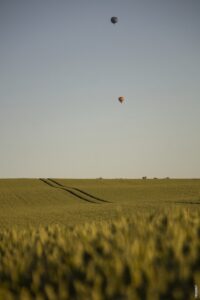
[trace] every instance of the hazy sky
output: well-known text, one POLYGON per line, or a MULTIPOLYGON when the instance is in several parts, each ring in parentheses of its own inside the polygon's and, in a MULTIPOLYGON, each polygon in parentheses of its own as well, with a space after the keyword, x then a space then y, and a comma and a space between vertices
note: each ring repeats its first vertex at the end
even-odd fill
POLYGON ((142 176, 153 177, 200 177, 200 0, 56 0, 0 0, 0 177, 66 177, 70 178, 117 177, 137 178, 142 176), (111 16, 117 16, 120 20, 115 26, 109 22, 111 16), (116 98, 121 95, 125 96, 127 102, 120 104, 116 98))

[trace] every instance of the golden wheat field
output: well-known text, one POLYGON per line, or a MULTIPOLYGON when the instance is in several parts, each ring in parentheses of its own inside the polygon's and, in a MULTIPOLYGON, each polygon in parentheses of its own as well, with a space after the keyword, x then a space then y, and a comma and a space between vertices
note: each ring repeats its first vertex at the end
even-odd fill
POLYGON ((137 299, 160 300, 183 299, 188 300, 199 298, 200 281, 200 180, 175 180, 171 179, 139 180, 110 180, 98 179, 94 180, 34 179, 26 179, 16 180, 0 180, 0 300, 7 300, 91 300, 132 300, 137 299))

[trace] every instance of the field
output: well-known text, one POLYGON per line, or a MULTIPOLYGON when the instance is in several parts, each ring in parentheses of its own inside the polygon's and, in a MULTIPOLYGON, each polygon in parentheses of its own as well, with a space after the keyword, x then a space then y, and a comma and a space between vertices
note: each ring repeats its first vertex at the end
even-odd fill
POLYGON ((166 179, 129 180, 119 179, 108 180, 104 179, 89 180, 51 179, 1 179, 0 184, 0 300, 58 300, 83 300, 104 300, 122 300, 147 299, 152 300, 193 299, 200 294, 200 180, 166 179))

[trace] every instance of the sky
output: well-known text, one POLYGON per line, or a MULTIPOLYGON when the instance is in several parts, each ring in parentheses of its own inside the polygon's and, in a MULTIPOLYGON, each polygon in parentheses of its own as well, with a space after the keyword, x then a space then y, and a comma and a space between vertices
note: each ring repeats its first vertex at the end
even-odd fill
POLYGON ((29 177, 90 178, 139 178, 143 177, 200 178, 200 0, 64 0, 0 0, 0 178, 29 177), (111 16, 117 16, 119 21, 114 26, 110 21, 111 16), (124 96, 126 100, 122 105, 118 100, 118 96, 124 96))

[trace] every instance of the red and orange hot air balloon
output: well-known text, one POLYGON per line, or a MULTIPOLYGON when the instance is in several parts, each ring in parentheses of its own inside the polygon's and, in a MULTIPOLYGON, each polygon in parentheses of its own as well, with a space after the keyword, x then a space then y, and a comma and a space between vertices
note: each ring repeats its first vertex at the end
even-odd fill
POLYGON ((118 97, 118 101, 121 103, 123 103, 125 99, 123 96, 119 96, 121 97, 118 97))

